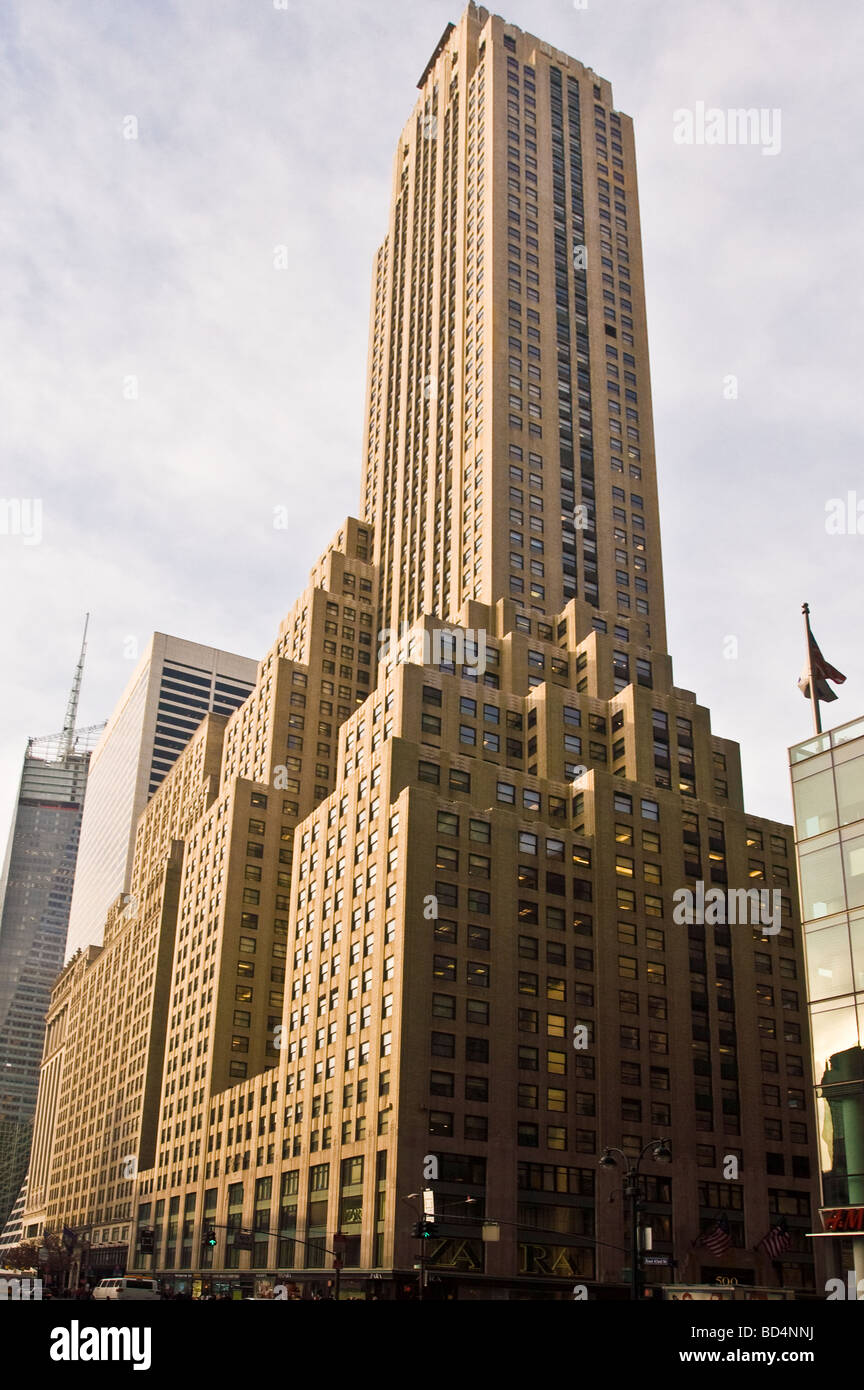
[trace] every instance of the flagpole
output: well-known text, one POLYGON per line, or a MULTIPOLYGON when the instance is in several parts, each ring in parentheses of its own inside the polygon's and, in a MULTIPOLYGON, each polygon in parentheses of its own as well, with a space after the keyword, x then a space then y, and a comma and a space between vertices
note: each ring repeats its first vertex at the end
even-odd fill
POLYGON ((805 618, 806 641, 807 647, 807 666, 809 681, 810 698, 813 712, 815 731, 817 735, 822 733, 821 713, 819 707, 819 701, 813 672, 812 653, 812 636, 810 628, 809 613, 810 613, 809 604, 805 602, 802 607, 802 612, 805 618))

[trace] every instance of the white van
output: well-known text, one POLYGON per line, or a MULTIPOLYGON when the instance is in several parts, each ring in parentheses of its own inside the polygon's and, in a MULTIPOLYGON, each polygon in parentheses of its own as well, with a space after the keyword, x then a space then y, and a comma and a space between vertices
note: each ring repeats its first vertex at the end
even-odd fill
POLYGON ((161 1297, 158 1281, 144 1276, 123 1276, 103 1280, 94 1288, 92 1296, 94 1300, 116 1300, 120 1301, 141 1300, 157 1300, 161 1297))

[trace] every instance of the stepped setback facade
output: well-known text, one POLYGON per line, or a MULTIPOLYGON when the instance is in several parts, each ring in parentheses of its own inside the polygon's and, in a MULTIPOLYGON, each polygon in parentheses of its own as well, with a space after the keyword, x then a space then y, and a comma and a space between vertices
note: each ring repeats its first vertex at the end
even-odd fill
POLYGON ((24 1230, 75 1228, 78 1265, 151 1269, 191 1289, 329 1283, 339 1262, 343 1295, 447 1297, 557 1297, 616 1294, 628 1279, 630 1224, 619 1164, 640 1154, 644 1283, 716 1281, 813 1287, 814 1132, 807 1105, 810 1074, 792 829, 745 812, 737 745, 713 733, 708 711, 674 681, 666 637, 633 131, 604 78, 473 4, 443 36, 420 79, 418 102, 396 148, 389 226, 374 265, 360 516, 342 524, 260 665, 254 692, 231 717, 208 715, 139 818, 129 903, 112 911, 103 942, 69 963, 52 996, 24 1230), (783 1215, 791 1242, 773 1263, 758 1244, 783 1215), (428 1188, 436 1217, 428 1239, 412 1235, 428 1188), (721 1221, 730 1238, 723 1251, 699 1242, 721 1221), (606 1148, 620 1150, 618 1176, 597 1165, 606 1148), (669 1141, 672 1163, 653 1161, 653 1139, 669 1141), (764 890, 779 911, 760 914, 764 890))

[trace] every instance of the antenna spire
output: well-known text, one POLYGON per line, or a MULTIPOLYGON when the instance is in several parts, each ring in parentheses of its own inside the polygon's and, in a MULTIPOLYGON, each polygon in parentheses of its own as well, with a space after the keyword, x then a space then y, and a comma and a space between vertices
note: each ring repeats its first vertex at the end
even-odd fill
POLYGON ((68 757, 74 747, 75 730, 86 649, 86 640, 89 621, 89 612, 85 616, 85 622, 80 655, 75 671, 66 711, 62 736, 61 757, 68 757))

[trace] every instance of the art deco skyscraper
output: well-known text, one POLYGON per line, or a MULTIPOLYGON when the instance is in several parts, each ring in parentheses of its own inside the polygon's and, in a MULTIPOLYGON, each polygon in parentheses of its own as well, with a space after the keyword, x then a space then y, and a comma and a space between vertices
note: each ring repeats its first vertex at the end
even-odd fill
POLYGON ((103 947, 72 963, 54 990, 43 1069, 46 1103, 24 1221, 89 1225, 109 1246, 129 1244, 128 1262, 179 1281, 247 1285, 281 1274, 312 1284, 343 1254, 343 1288, 397 1297, 416 1286, 410 1195, 431 1187, 437 1220, 423 1248, 429 1295, 568 1297, 575 1280, 599 1297, 624 1280, 629 1222, 619 1183, 597 1164, 607 1146, 625 1160, 645 1152, 640 1222, 654 1248, 645 1279, 813 1285, 809 1229, 816 1153, 806 1111, 808 1060, 790 828, 745 813, 737 745, 712 733, 708 711, 673 681, 665 628, 632 129, 604 78, 473 5, 443 36, 420 80, 420 98, 397 147, 389 231, 375 261, 361 517, 342 524, 260 666, 254 693, 226 723, 210 715, 156 792, 137 825, 131 911, 109 921, 103 947), (694 905, 704 889, 777 894, 775 918, 732 920, 678 911, 684 893, 694 905), (773 1265, 760 1242, 783 1216, 790 1240, 773 1265), (671 1140, 671 1168, 653 1163, 652 1140, 671 1140), (499 1241, 484 1241, 483 1220, 498 1222, 499 1241), (698 1244, 722 1219, 725 1238, 698 1244))
POLYGON ((573 598, 584 631, 598 610, 620 624, 637 644, 664 651, 665 628, 639 216, 632 121, 614 110, 610 83, 539 41, 470 6, 457 28, 449 25, 419 82, 421 95, 396 149, 388 235, 377 254, 374 271, 362 504, 376 528, 375 561, 382 567, 382 617, 393 628, 426 612, 455 617, 466 598, 493 604, 504 596, 536 614, 557 613, 573 598))

